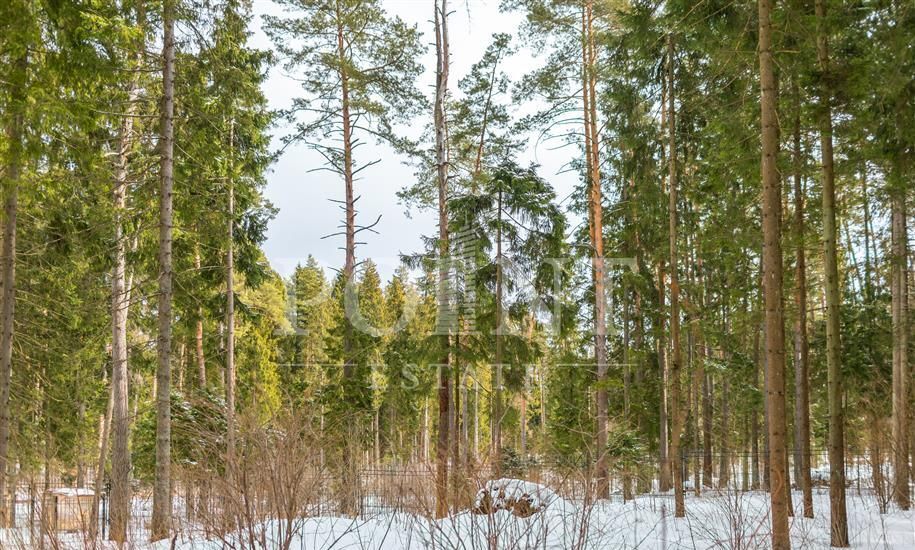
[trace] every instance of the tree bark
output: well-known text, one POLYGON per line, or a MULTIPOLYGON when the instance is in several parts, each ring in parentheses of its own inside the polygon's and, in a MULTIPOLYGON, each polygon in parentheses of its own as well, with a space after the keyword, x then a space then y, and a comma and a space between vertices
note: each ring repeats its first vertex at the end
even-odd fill
MULTIPOLYGON (((134 115, 139 94, 138 75, 131 78, 128 100, 118 137, 118 153, 113 190, 113 204, 115 219, 115 264, 113 268, 111 285, 112 339, 111 355, 112 363, 110 411, 106 420, 111 432, 112 446, 111 454, 110 521, 109 539, 120 544, 125 543, 130 515, 131 490, 129 477, 130 467, 129 434, 129 379, 127 327, 131 288, 127 275, 127 239, 125 235, 125 222, 129 172, 129 154, 134 138, 134 115)), ((141 3, 138 3, 138 24, 142 25, 144 16, 141 3)), ((138 65, 143 52, 143 44, 137 44, 136 60, 138 65)), ((105 469, 102 461, 100 473, 105 469)))
POLYGON ((783 275, 781 243, 781 184, 777 167, 777 154, 779 142, 779 130, 776 110, 777 92, 771 37, 772 0, 759 0, 759 44, 762 159, 761 157, 763 233, 763 285, 766 327, 765 334, 768 381, 766 396, 769 412, 768 432, 769 436, 770 491, 772 522, 772 549, 787 550, 790 546, 786 492, 787 462, 785 408, 784 318, 782 297, 783 275))
POLYGON ((171 357, 172 285, 173 272, 172 263, 173 188, 174 178, 174 101, 175 79, 175 41, 174 36, 175 14, 175 0, 165 0, 163 7, 164 36, 163 41, 163 95, 161 120, 160 161, 159 278, 158 315, 156 417, 156 457, 152 520, 150 532, 151 541, 157 541, 168 537, 171 529, 171 467, 170 361, 171 357))
MULTIPOLYGON (((836 223, 831 108, 828 85, 824 79, 820 84, 820 145, 822 161, 822 197, 826 308, 826 328, 827 338, 826 351, 828 378, 829 427, 828 448, 830 468, 831 545, 837 547, 849 547, 845 494, 845 428, 842 389, 840 325, 840 302, 837 249, 837 227, 836 223)), ((817 56, 821 71, 825 76, 830 73, 825 0, 815 0, 815 11, 817 23, 817 56)))

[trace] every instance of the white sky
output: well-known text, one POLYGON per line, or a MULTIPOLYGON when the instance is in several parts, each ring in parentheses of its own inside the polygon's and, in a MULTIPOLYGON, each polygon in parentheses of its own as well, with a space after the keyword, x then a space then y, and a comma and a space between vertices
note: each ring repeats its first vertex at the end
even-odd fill
MULTIPOLYGON (((339 268, 343 264, 342 237, 320 239, 325 235, 338 231, 341 215, 339 208, 327 199, 342 199, 344 186, 340 177, 325 171, 309 171, 322 165, 323 161, 319 155, 303 146, 290 146, 275 164, 269 176, 265 195, 280 211, 270 225, 264 249, 274 269, 286 277, 311 254, 326 268, 339 268)), ((405 207, 397 202, 396 192, 414 182, 413 169, 389 148, 368 141, 357 152, 361 164, 378 159, 380 163, 365 170, 356 184, 356 195, 363 195, 358 204, 361 222, 370 223, 380 214, 379 235, 363 232, 360 236, 367 243, 357 248, 357 261, 369 257, 378 265, 383 279, 387 279, 399 264, 399 253, 412 253, 422 249, 421 235, 430 235, 436 232, 435 212, 412 212, 409 219, 405 214, 405 207)), ((506 32, 514 35, 524 16, 516 13, 499 13, 499 0, 453 0, 449 27, 452 57, 450 88, 454 94, 458 82, 481 57, 493 33, 506 32)), ((424 58, 425 74, 417 86, 431 98, 434 85, 433 0, 381 0, 388 12, 418 26, 428 47, 424 58)), ((552 183, 560 200, 568 195, 577 178, 575 174, 559 173, 575 152, 574 148, 554 149, 555 141, 550 144, 530 147, 523 162, 535 161, 541 166, 540 174, 552 183)), ((272 68, 265 92, 272 108, 286 108, 300 92, 299 86, 280 66, 272 68)), ((269 0, 254 0, 254 47, 268 49, 272 44, 260 29, 261 14, 282 12, 269 0)), ((505 71, 514 81, 538 64, 529 52, 523 50, 505 63, 505 71)), ((274 147, 280 148, 279 139, 288 129, 280 127, 275 130, 274 147)), ((417 121, 417 128, 426 123, 417 121)))

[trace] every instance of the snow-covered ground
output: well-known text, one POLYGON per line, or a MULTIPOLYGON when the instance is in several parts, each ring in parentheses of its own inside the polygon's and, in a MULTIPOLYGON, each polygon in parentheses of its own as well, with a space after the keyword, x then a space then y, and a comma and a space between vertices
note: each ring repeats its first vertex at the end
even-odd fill
MULTIPOLYGON (((488 516, 464 512, 436 521, 409 515, 387 515, 358 519, 334 517, 309 518, 296 522, 267 522, 223 541, 178 540, 175 547, 181 550, 212 550, 226 548, 288 548, 292 550, 356 549, 360 550, 479 549, 622 549, 626 548, 705 549, 763 549, 769 546, 768 494, 759 492, 687 497, 687 518, 672 518, 672 499, 665 495, 645 495, 631 502, 601 502, 589 507, 563 500, 545 489, 540 495, 543 511, 528 518, 520 518, 503 509, 488 516)), ((880 517, 873 497, 849 494, 848 502, 852 548, 906 550, 915 548, 915 527, 912 513, 895 511, 880 517)), ((794 517, 790 523, 794 548, 829 548, 828 494, 824 491, 815 494, 816 518, 794 517)), ((536 491, 527 484, 507 484, 514 491, 536 491)), ((171 542, 162 542, 155 550, 171 548, 171 542)), ((496 482, 487 488, 492 490, 501 484, 496 482)))
MULTIPOLYGON (((406 514, 381 514, 366 518, 318 517, 266 521, 219 540, 185 534, 172 541, 162 541, 155 545, 135 543, 130 548, 158 550, 191 550, 253 549, 326 550, 442 550, 601 549, 763 549, 769 547, 768 494, 760 492, 724 494, 707 493, 700 497, 687 496, 687 518, 674 519, 671 495, 643 495, 630 502, 602 501, 590 506, 564 500, 548 490, 529 483, 500 480, 489 484, 483 489, 497 496, 501 494, 537 494, 539 512, 527 518, 518 517, 507 510, 500 510, 490 515, 464 511, 440 520, 433 520, 406 514)), ((874 496, 848 491, 849 532, 853 548, 907 550, 915 548, 915 525, 912 512, 891 511, 881 517, 874 496)), ((806 519, 798 515, 791 519, 792 547, 800 549, 829 548, 828 494, 824 489, 814 493, 815 519, 806 519)), ((81 541, 64 538, 65 548, 83 548, 81 541)), ((13 547, 8 532, 0 536, 0 547, 13 547)), ((794 494, 795 507, 800 511, 800 494, 794 494)))

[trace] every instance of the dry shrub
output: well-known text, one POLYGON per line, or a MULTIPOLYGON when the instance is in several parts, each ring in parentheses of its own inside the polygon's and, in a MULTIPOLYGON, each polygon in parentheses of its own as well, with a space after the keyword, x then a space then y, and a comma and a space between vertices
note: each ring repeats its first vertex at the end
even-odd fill
POLYGON ((261 548, 286 549, 292 543, 304 518, 327 513, 329 476, 322 451, 323 444, 319 423, 312 417, 288 414, 265 421, 252 414, 240 414, 237 419, 236 445, 234 454, 225 449, 225 435, 221 433, 199 433, 205 452, 198 463, 185 465, 182 469, 187 516, 194 530, 209 538, 221 538, 227 548, 261 548))

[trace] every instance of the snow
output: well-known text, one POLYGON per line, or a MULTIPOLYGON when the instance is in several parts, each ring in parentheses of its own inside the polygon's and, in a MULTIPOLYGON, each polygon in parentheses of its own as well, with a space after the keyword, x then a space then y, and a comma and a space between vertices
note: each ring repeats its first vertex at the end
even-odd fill
MULTIPOLYGON (((310 550, 481 550, 496 547, 507 550, 626 549, 635 548, 658 549, 764 549, 769 547, 769 495, 764 492, 705 492, 701 497, 686 494, 686 518, 673 518, 673 495, 650 493, 624 503, 620 498, 590 504, 564 499, 546 487, 522 480, 502 479, 487 482, 477 495, 481 499, 488 495, 493 502, 527 499, 538 511, 522 518, 506 507, 485 514, 466 509, 437 520, 415 515, 390 513, 358 518, 330 516, 255 521, 234 533, 208 540, 185 529, 174 541, 175 550, 269 549, 310 550)), ((892 509, 881 516, 873 494, 849 490, 847 499, 851 544, 854 549, 908 550, 915 547, 914 513, 892 509)), ((793 549, 825 549, 829 547, 829 493, 825 487, 814 492, 815 519, 801 518, 801 494, 793 494, 796 516, 790 519, 793 549)), ((149 550, 171 550, 173 540, 148 545, 138 532, 130 548, 149 550)), ((0 531, 0 548, 32 548, 28 545, 16 546, 15 530, 0 531)), ((60 548, 84 548, 76 533, 62 536, 60 548)))
MULTIPOLYGON (((437 521, 405 514, 378 515, 372 518, 315 517, 293 521, 268 521, 221 541, 177 540, 176 550, 214 550, 224 548, 289 548, 293 550, 366 550, 487 549, 495 546, 506 549, 550 549, 707 548, 765 549, 769 547, 769 494, 762 492, 719 494, 711 492, 699 497, 687 496, 687 517, 673 518, 673 499, 666 495, 643 495, 630 502, 601 501, 590 506, 562 499, 547 488, 518 480, 502 479, 488 482, 479 495, 490 495, 494 503, 532 496, 540 512, 521 518, 504 508, 485 515, 466 510, 437 521)), ((867 494, 856 496, 849 492, 848 505, 852 549, 908 550, 915 547, 915 526, 912 513, 896 511, 880 516, 875 499, 867 494)), ((815 495, 816 518, 801 518, 800 509, 791 522, 793 548, 829 548, 828 492, 819 490, 815 495)), ((171 541, 162 541, 153 550, 171 549, 171 541)), ((793 499, 799 509, 801 500, 798 492, 793 499)))

